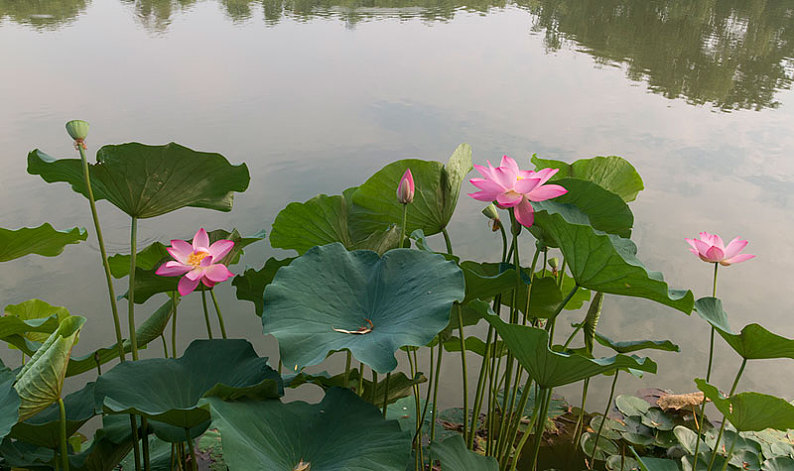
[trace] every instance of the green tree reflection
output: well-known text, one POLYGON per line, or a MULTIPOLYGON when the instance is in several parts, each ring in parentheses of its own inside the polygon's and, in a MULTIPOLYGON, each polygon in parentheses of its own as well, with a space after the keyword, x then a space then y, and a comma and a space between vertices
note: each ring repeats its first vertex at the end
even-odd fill
POLYGON ((0 0, 0 20, 8 19, 18 24, 31 26, 37 29, 55 29, 74 20, 78 15, 84 11, 89 3, 89 0, 0 0))

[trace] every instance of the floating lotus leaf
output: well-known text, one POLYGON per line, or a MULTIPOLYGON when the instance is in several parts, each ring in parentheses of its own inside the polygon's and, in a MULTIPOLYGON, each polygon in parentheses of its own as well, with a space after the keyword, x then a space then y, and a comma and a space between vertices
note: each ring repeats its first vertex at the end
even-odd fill
POLYGON ((794 428, 794 406, 783 399, 774 396, 751 392, 745 392, 734 395, 728 398, 723 397, 716 388, 702 379, 696 379, 695 382, 700 390, 704 392, 705 396, 712 401, 717 408, 738 431, 759 431, 769 428, 784 431, 794 428))
POLYGON ((620 453, 620 449, 615 442, 603 436, 598 437, 598 442, 596 447, 596 433, 585 432, 580 439, 580 446, 582 450, 588 457, 594 455, 595 460, 604 461, 611 455, 620 453), (594 449, 597 448, 597 449, 594 454, 594 449))
POLYGON ((470 146, 462 143, 452 155, 446 165, 439 162, 414 159, 401 160, 387 165, 371 177, 352 194, 352 214, 350 222, 351 232, 359 237, 382 231, 392 225, 401 225, 403 216, 403 206, 396 197, 396 189, 406 169, 410 168, 415 182, 415 194, 413 202, 409 204, 407 218, 407 234, 411 234, 415 229, 420 229, 428 236, 441 232, 446 227, 454 212, 458 199, 462 182, 472 168, 470 146))
MULTIPOLYGON (((153 359, 121 363, 97 379, 96 388, 96 403, 102 406, 105 413, 122 414, 135 414, 175 427, 191 430, 191 434, 195 436, 204 431, 195 428, 203 424, 205 429, 210 419, 209 406, 200 403, 200 398, 212 396, 227 398, 253 397, 257 399, 276 398, 284 392, 279 375, 267 365, 267 359, 258 357, 249 342, 240 339, 226 340, 194 340, 180 359, 153 359)), ((170 441, 184 440, 184 429, 175 440, 170 434, 167 427, 158 428, 153 422, 152 427, 161 438, 170 441)))
POLYGON ((654 340, 620 341, 615 341, 601 334, 596 332, 594 337, 600 344, 613 350, 618 353, 629 353, 642 350, 649 349, 678 352, 680 351, 680 347, 669 340, 658 341, 654 340))
POLYGON ((681 469, 680 463, 673 460, 650 457, 640 457, 632 447, 632 451, 639 463, 641 471, 680 471, 681 469))
POLYGON ((12 427, 18 421, 19 413, 20 399, 13 385, 16 379, 15 374, 0 362, 0 440, 8 434, 12 427))
POLYGON ((456 434, 440 442, 433 442, 430 446, 430 452, 434 460, 440 460, 441 468, 445 471, 498 471, 499 467, 497 461, 492 457, 483 456, 467 449, 466 445, 461 435, 456 434))
POLYGON ((415 250, 397 249, 388 252, 382 257, 371 251, 348 251, 338 243, 312 249, 286 267, 281 268, 265 290, 263 324, 265 333, 274 335, 278 339, 283 363, 289 368, 319 364, 330 352, 348 349, 360 361, 381 374, 392 370, 398 365, 393 353, 402 346, 424 346, 448 324, 452 304, 464 298, 464 279, 461 271, 454 262, 445 261, 442 256, 415 250))
POLYGON ((35 228, 23 228, 12 230, 0 228, 0 262, 5 262, 31 254, 36 254, 49 257, 57 256, 63 251, 66 245, 78 243, 87 239, 87 232, 82 228, 73 228, 67 231, 57 231, 48 222, 35 228))
POLYGON ((404 471, 411 449, 411 435, 401 431, 397 422, 384 420, 378 409, 362 400, 350 391, 335 388, 328 391, 319 405, 300 402, 282 403, 278 401, 245 401, 225 402, 218 397, 205 400, 212 406, 213 426, 220 431, 225 463, 233 470, 264 469, 277 470, 310 469, 316 471, 366 470, 371 471, 404 471), (299 462, 308 466, 302 469, 299 462))
POLYGON ((576 283, 585 288, 606 293, 646 298, 674 308, 686 313, 690 313, 694 304, 694 297, 690 290, 670 290, 660 273, 648 271, 636 257, 637 247, 631 240, 598 231, 592 228, 586 215, 572 206, 550 200, 536 203, 535 222, 532 231, 540 230, 547 243, 553 240, 562 252, 576 283))
POLYGON ((761 469, 764 471, 794 471, 794 459, 789 456, 782 456, 768 459, 762 463, 761 469))
MULTIPOLYGON (((96 200, 107 200, 130 216, 143 219, 158 216, 185 207, 195 207, 231 211, 234 192, 246 191, 250 179, 246 164, 233 166, 220 154, 197 152, 174 143, 161 146, 150 146, 137 143, 118 144, 99 148, 96 164, 89 164, 92 189, 96 200)), ((28 154, 28 173, 41 176, 47 182, 68 182, 73 190, 85 196, 87 192, 85 187, 81 161, 77 159, 55 159, 36 149, 28 154)))
MULTIPOLYGON (((174 305, 174 300, 170 299, 164 303, 148 318, 136 328, 136 337, 138 349, 143 349, 151 342, 159 337, 165 329, 173 313, 174 305)), ((104 347, 82 356, 77 356, 70 359, 66 374, 67 377, 77 375, 96 368, 98 364, 102 365, 119 357, 118 348, 117 344, 108 347, 104 347)), ((131 344, 125 339, 122 344, 125 353, 131 352, 131 344)), ((176 300, 177 306, 181 299, 177 296, 176 300)))
MULTIPOLYGON (((693 455, 697 445, 698 436, 696 432, 689 428, 681 425, 674 427, 673 431, 675 436, 682 447, 691 455, 693 455)), ((708 453, 713 449, 700 437, 700 444, 698 448, 700 454, 704 454, 708 453)))
POLYGON ((45 409, 61 397, 61 392, 72 348, 77 340, 79 332, 86 319, 80 316, 70 316, 62 321, 58 327, 36 351, 30 359, 17 374, 15 388, 21 400, 19 411, 19 420, 23 421, 45 409))
POLYGON ((638 462, 632 458, 621 455, 610 455, 606 461, 605 466, 608 471, 636 471, 640 469, 640 466, 638 462))
POLYGON ((580 179, 592 182, 618 195, 626 202, 633 201, 639 192, 644 189, 643 181, 634 167, 626 160, 618 156, 598 157, 578 160, 571 164, 562 161, 543 159, 533 156, 531 160, 537 169, 544 168, 555 168, 559 169, 558 173, 553 177, 552 181, 570 178, 580 179))
POLYGON ((262 316, 264 309, 264 290, 273 280, 277 272, 281 267, 289 265, 295 258, 290 258, 279 260, 271 257, 267 260, 262 268, 258 270, 251 269, 247 269, 242 275, 238 275, 233 279, 232 284, 236 289, 236 295, 237 299, 250 301, 254 303, 257 316, 262 316))
POLYGON ((705 320, 710 323, 729 345, 741 356, 746 359, 755 359, 794 358, 794 340, 783 337, 770 332, 760 325, 755 323, 745 326, 739 334, 734 333, 728 324, 727 315, 723 309, 721 300, 713 297, 699 298, 695 305, 697 313, 705 320))
POLYGON ((650 408, 650 404, 641 398, 630 395, 618 395, 615 401, 617 409, 625 416, 642 416, 648 412, 650 408))
MULTIPOLYGON (((60 424, 59 405, 54 403, 42 411, 23 422, 19 422, 13 427, 10 436, 27 443, 51 449, 57 449, 60 443, 60 424)), ((95 415, 94 392, 94 383, 90 382, 82 389, 66 396, 64 400, 66 415, 66 436, 70 437, 84 424, 95 415)))
POLYGON ((496 316, 490 316, 486 320, 494 326, 507 347, 540 387, 551 388, 573 383, 592 376, 613 372, 617 370, 630 368, 655 374, 657 365, 650 359, 619 354, 613 357, 592 359, 578 355, 555 352, 548 348, 549 340, 548 333, 542 329, 506 323, 496 316))

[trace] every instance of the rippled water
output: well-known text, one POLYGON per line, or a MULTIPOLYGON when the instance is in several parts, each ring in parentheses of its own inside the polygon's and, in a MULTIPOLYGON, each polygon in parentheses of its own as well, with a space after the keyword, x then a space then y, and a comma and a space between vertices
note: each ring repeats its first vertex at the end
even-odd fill
MULTIPOLYGON (((690 255, 683 239, 703 230, 747 238, 757 259, 721 270, 719 290, 735 328, 756 321, 786 336, 794 336, 791 263, 794 259, 792 205, 794 190, 794 97, 789 89, 794 75, 794 1, 715 1, 574 0, 463 3, 413 0, 334 1, 0 0, 0 42, 3 46, 0 91, 1 227, 15 228, 49 221, 59 227, 91 225, 86 203, 64 185, 49 185, 25 172, 26 152, 38 147, 57 157, 75 155, 62 124, 75 117, 91 121, 90 151, 108 143, 135 141, 158 144, 174 141, 192 148, 223 153, 232 163, 247 162, 252 178, 250 190, 238 196, 231 214, 186 208, 166 217, 141 221, 140 243, 191 237, 197 227, 236 227, 246 234, 269 228, 278 211, 289 202, 354 186, 391 160, 413 157, 444 160, 461 141, 472 144, 476 163, 508 154, 526 163, 530 155, 567 160, 602 155, 620 155, 630 160, 644 177, 646 189, 633 204, 640 258, 678 287, 691 287, 699 297, 710 294, 711 267, 690 255)), ((89 318, 77 353, 111 342, 112 335, 95 242, 69 247, 60 258, 29 257, 0 266, 0 302, 4 305, 39 297, 89 318)), ((626 379, 619 388, 629 392, 644 384, 690 392, 705 368, 708 331, 703 322, 646 301, 608 296, 600 328, 613 339, 669 338, 681 344, 683 354, 656 354, 661 373, 643 380, 626 379)), ((465 258, 496 259, 499 241, 488 229, 477 202, 464 197, 450 228, 455 250, 465 258)), ((236 302, 229 284, 218 289, 231 335, 249 337, 261 354, 276 356, 275 342, 263 336, 251 303, 236 302)), ((751 363, 739 387, 792 397, 794 365, 783 361, 751 363)), ((99 204, 111 251, 123 252, 128 243, 127 220, 105 202, 99 204)), ((180 311, 181 345, 205 332, 197 299, 187 299, 180 311)), ((738 367, 738 358, 720 343, 715 380, 726 387, 738 367)), ((459 371, 451 359, 445 374, 448 404, 460 403, 459 371)), ((264 243, 247 251, 243 264, 259 267, 268 256, 286 256, 264 243)), ((0 355, 9 365, 18 362, 18 352, 3 351, 0 355)), ((153 299, 138 311, 153 311, 158 301, 153 299)), ((607 396, 596 387, 594 405, 607 396)), ((144 355, 159 355, 158 344, 144 355)))

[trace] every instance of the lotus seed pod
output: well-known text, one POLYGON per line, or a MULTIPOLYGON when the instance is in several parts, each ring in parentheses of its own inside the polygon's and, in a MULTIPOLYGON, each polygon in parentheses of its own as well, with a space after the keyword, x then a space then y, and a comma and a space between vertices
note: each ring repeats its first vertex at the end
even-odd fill
POLYGON ((89 128, 89 124, 85 121, 79 120, 73 120, 66 123, 66 129, 71 138, 77 141, 82 141, 86 139, 88 132, 89 128))
POLYGON ((498 221, 499 217, 498 212, 496 206, 492 203, 486 207, 482 210, 482 214, 491 220, 495 220, 498 221))
POLYGON ((548 262, 551 268, 556 271, 559 267, 559 260, 557 257, 553 257, 549 259, 548 262))

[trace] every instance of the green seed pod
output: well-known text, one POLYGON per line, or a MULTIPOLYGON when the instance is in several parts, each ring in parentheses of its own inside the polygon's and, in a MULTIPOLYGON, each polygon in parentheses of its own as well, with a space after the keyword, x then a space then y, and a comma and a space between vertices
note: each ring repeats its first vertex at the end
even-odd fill
POLYGON ((548 260, 549 267, 550 266, 555 272, 559 267, 559 260, 557 257, 553 257, 548 260))
POLYGON ((486 207, 482 210, 482 214, 491 220, 496 220, 498 221, 500 219, 498 213, 497 209, 493 203, 492 203, 486 207))
POLYGON ((79 120, 73 120, 66 123, 66 129, 71 138, 77 141, 82 141, 86 139, 88 132, 89 128, 89 124, 85 121, 79 120))

